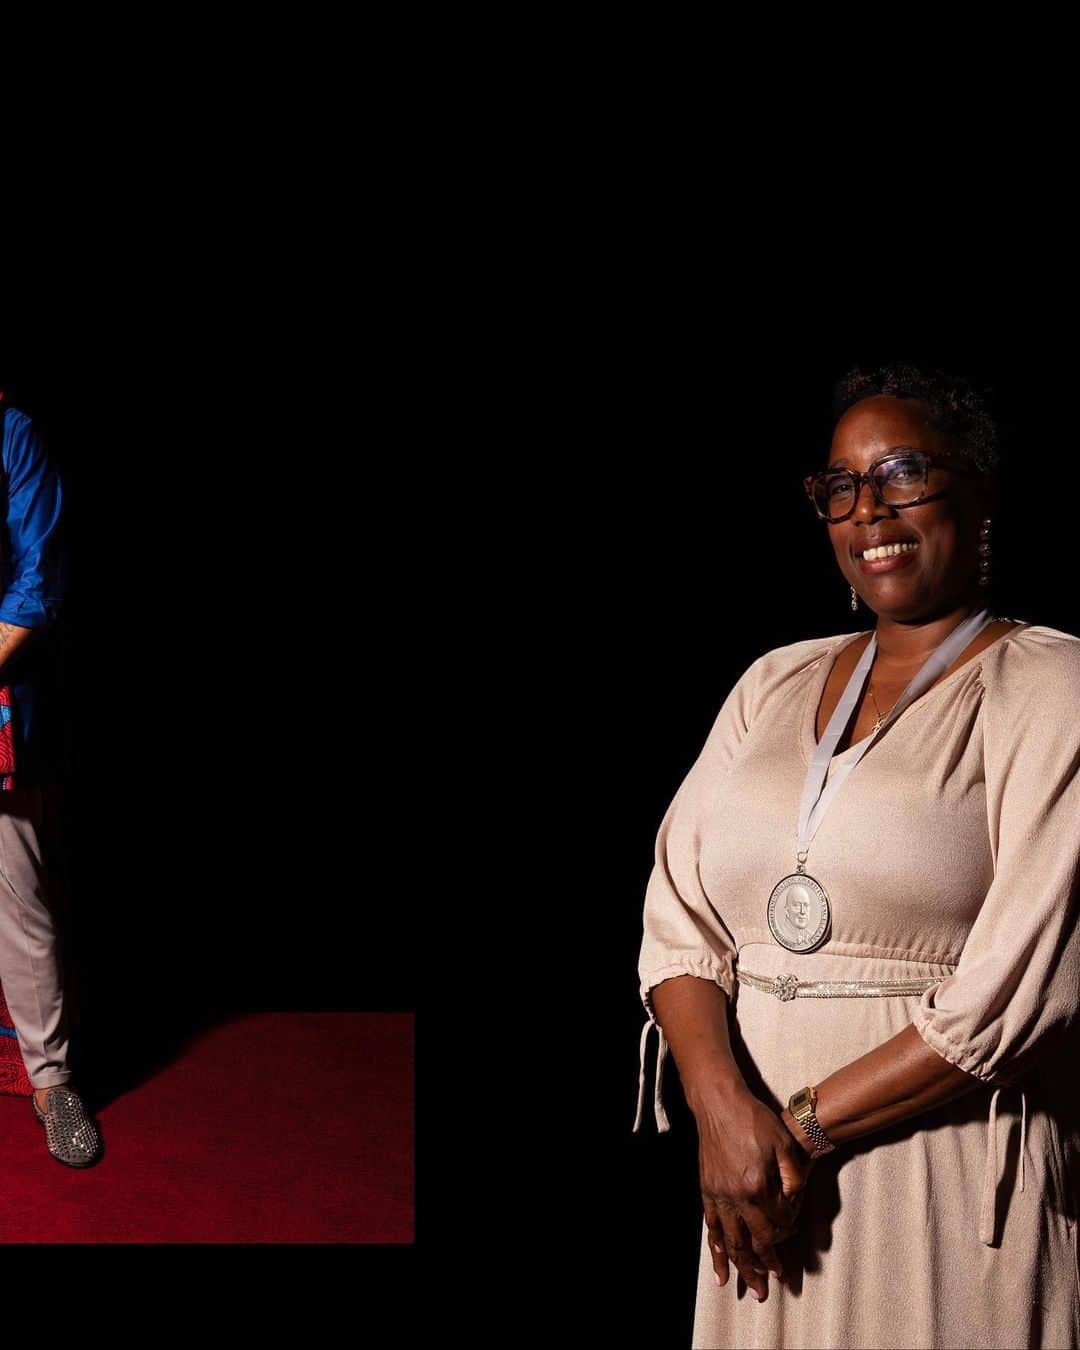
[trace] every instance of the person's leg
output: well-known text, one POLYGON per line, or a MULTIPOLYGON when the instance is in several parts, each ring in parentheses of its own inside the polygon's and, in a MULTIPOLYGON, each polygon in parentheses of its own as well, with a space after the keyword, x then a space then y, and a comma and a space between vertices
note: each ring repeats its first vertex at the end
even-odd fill
POLYGON ((41 845, 42 802, 40 789, 21 789, 0 793, 0 980, 37 1103, 44 1109, 47 1088, 71 1082, 69 1063, 69 1029, 65 1000, 62 940, 55 903, 50 891, 41 845))

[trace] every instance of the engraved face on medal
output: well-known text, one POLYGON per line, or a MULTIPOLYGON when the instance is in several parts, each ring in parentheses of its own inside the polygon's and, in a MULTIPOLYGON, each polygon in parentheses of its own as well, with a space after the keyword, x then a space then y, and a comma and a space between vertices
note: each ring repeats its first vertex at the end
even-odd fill
POLYGON ((778 943, 793 952, 807 952, 817 947, 826 939, 830 918, 829 900, 822 886, 812 877, 804 873, 795 873, 784 878, 774 887, 769 900, 767 913, 770 930, 778 943))

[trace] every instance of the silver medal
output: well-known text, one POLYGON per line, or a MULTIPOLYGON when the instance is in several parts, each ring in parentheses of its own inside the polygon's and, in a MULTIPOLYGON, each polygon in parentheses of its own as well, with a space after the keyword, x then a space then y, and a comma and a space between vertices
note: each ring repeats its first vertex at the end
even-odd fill
POLYGON ((831 914, 828 897, 823 887, 812 877, 805 873, 798 872, 781 879, 770 894, 767 913, 769 928, 778 943, 793 952, 808 952, 827 939, 831 914))

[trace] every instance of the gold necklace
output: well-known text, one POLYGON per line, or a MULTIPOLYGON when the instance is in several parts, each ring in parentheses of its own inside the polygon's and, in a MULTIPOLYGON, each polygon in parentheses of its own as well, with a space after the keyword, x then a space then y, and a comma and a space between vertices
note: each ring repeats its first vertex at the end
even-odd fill
POLYGON ((874 734, 880 727, 885 719, 885 715, 882 714, 873 693, 872 682, 869 682, 869 691, 876 710, 878 714, 877 719, 871 733, 874 734))

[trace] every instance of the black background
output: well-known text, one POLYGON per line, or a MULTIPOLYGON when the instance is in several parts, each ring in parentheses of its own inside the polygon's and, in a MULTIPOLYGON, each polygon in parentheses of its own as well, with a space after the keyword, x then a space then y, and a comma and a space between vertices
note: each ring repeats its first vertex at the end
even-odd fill
MULTIPOLYGON (((64 650, 68 759, 62 791, 60 852, 68 920, 64 938, 77 993, 79 1027, 71 1063, 94 1107, 137 1087, 210 1023, 250 1010, 414 1011, 424 948, 419 849, 400 847, 400 820, 411 823, 401 782, 415 774, 416 758, 402 748, 411 730, 387 695, 394 658, 379 633, 393 594, 370 531, 375 493, 364 487, 366 452, 378 452, 375 412, 357 415, 355 343, 323 329, 317 309, 264 282, 258 249, 223 276, 216 260, 146 236, 128 251, 122 241, 41 258, 30 247, 20 253, 0 308, 0 384, 8 401, 37 419, 64 474, 70 579, 64 650)), ((363 1322, 396 1313, 415 1280, 414 1246, 267 1245, 57 1246, 47 1259, 70 1307, 95 1306, 103 1286, 160 1279, 166 1308, 181 1284, 223 1304, 246 1328, 296 1312, 324 1335, 333 1318, 363 1310, 363 1322)), ((265 1127, 257 1099, 240 1104, 255 1131, 265 1127)), ((394 516, 393 502, 377 513, 385 525, 394 516)))
POLYGON ((70 575, 64 642, 67 760, 63 775, 63 855, 70 917, 68 941, 80 998, 79 1068, 107 1090, 131 1085, 207 1019, 249 1009, 410 1009, 416 961, 397 954, 407 891, 389 895, 375 880, 370 855, 373 751, 363 746, 370 715, 361 695, 364 605, 341 611, 333 602, 349 589, 334 512, 309 471, 333 475, 347 451, 333 437, 306 433, 315 412, 284 397, 278 416, 290 419, 289 435, 269 412, 274 390, 265 378, 246 390, 242 363, 224 386, 205 364, 194 372, 159 326, 146 334, 151 351, 139 350, 129 334, 110 364, 87 332, 29 330, 5 346, 0 373, 6 401, 34 416, 63 472, 70 575))

